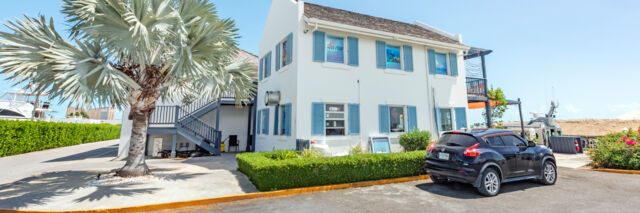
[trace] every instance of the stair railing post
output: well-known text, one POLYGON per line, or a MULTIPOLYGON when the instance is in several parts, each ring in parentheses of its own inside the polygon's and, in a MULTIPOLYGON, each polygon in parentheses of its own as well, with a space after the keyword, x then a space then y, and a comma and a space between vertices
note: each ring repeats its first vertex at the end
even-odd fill
MULTIPOLYGON (((172 141, 171 154, 171 158, 175 158, 176 156, 176 148, 177 132, 172 135, 172 141)), ((177 131, 178 127, 179 129, 178 125, 179 107, 180 106, 175 106, 174 125, 177 131)))

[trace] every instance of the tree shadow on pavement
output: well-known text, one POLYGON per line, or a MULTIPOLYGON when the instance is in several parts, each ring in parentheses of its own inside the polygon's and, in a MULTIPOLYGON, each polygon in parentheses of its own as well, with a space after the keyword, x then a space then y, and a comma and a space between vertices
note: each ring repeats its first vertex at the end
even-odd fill
MULTIPOLYGON (((134 196, 140 194, 149 194, 161 189, 156 187, 145 187, 143 183, 138 182, 107 185, 89 185, 88 182, 92 180, 96 180, 98 174, 102 174, 103 178, 114 174, 115 170, 109 172, 87 171, 66 171, 50 172, 35 176, 22 179, 18 181, 0 186, 0 209, 15 209, 24 208, 33 205, 44 205, 62 196, 69 196, 67 203, 89 201, 94 202, 114 196, 134 196), (88 188, 93 189, 91 193, 80 197, 72 195, 80 190, 88 188)), ((192 173, 188 174, 178 174, 164 175, 163 179, 170 181, 189 179, 203 174, 197 173, 192 173)), ((154 169, 153 172, 166 172, 170 173, 172 169, 154 169)))
MULTIPOLYGON (((465 184, 453 182, 448 183, 444 184, 436 184, 432 182, 426 182, 428 183, 417 184, 416 187, 425 191, 438 195, 461 199, 470 199, 487 198, 481 195, 477 192, 477 189, 470 184, 465 184)), ((505 183, 501 185, 500 194, 508 193, 518 191, 526 191, 526 190, 543 186, 543 185, 531 180, 527 181, 523 181, 517 182, 505 183)))
POLYGON ((118 144, 116 144, 111 146, 99 148, 88 151, 62 157, 46 161, 44 162, 52 162, 73 161, 80 160, 88 158, 111 157, 115 157, 117 156, 118 148, 118 144))

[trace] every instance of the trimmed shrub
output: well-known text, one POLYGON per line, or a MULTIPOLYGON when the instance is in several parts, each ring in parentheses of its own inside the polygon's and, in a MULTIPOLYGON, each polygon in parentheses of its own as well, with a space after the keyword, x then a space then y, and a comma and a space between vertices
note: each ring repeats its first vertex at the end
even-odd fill
POLYGON ((627 170, 640 170, 640 130, 636 131, 630 130, 617 133, 613 133, 599 138, 596 144, 597 148, 591 149, 588 152, 592 160, 592 166, 596 168, 629 169, 627 170))
POLYGON ((120 125, 102 124, 85 124, 59 123, 39 121, 20 121, 0 120, 0 157, 19 154, 48 149, 106 140, 115 139, 119 138, 120 134, 120 125))
POLYGON ((265 191, 301 187, 346 183, 371 180, 412 176, 420 175, 425 173, 424 167, 425 151, 419 151, 399 153, 383 154, 360 154, 336 157, 304 158, 289 158, 281 160, 272 156, 280 156, 279 151, 272 152, 248 153, 237 154, 236 159, 240 171, 247 175, 252 182, 259 190, 265 191))
POLYGON ((431 133, 428 131, 421 131, 416 128, 412 131, 401 135, 399 137, 399 143, 404 149, 406 151, 425 150, 428 144, 431 140, 431 133))

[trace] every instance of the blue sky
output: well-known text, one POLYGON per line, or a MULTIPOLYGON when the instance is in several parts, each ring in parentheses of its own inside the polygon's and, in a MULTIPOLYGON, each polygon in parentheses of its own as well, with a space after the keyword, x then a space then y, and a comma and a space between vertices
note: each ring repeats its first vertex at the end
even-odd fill
MULTIPOLYGON (((486 57, 489 84, 503 89, 509 99, 522 98, 525 119, 531 118, 529 112, 546 112, 551 98, 560 102, 557 118, 562 119, 595 118, 616 118, 626 114, 640 113, 640 69, 637 51, 640 47, 640 12, 640 1, 581 1, 575 0, 555 1, 551 0, 529 1, 497 1, 493 0, 479 1, 432 1, 418 0, 396 1, 374 0, 310 0, 314 3, 405 22, 418 20, 451 33, 463 35, 463 42, 468 45, 491 49, 495 52, 486 57)), ((239 40, 240 47, 256 54, 271 1, 265 0, 215 0, 221 17, 230 17, 235 20, 241 36, 239 40)), ((0 10, 0 20, 4 21, 27 14, 32 15, 43 14, 54 18, 58 30, 66 31, 67 27, 63 22, 64 18, 59 12, 61 1, 47 0, 27 0, 6 2, 0 10)), ((505 114, 504 120, 518 120, 517 108, 513 107, 505 114)), ((471 110, 470 123, 481 122, 480 110, 471 110)), ((11 88, 11 84, 3 80, 0 83, 0 92, 11 88)), ((60 113, 56 116, 62 116, 67 105, 56 108, 60 113)))

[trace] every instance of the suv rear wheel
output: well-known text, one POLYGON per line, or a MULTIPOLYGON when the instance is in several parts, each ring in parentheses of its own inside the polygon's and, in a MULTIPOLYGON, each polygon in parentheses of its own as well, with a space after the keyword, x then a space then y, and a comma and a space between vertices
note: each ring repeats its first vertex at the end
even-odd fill
POLYGON ((482 174, 481 179, 481 183, 479 187, 477 188, 480 194, 484 195, 485 196, 493 196, 497 195, 499 191, 501 186, 499 174, 495 169, 491 168, 486 168, 482 174))
POLYGON ((542 174, 542 178, 540 180, 541 183, 545 185, 551 185, 555 184, 557 177, 557 172, 556 167, 554 163, 550 161, 546 161, 543 166, 542 174))

